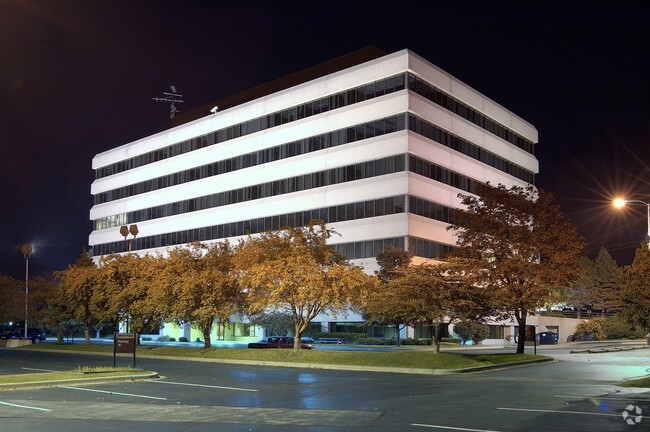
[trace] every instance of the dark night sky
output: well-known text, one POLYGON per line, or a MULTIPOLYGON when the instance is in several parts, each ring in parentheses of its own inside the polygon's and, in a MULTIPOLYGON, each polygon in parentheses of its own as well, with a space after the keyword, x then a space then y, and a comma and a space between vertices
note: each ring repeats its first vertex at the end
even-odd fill
POLYGON ((454 1, 443 7, 436 2, 404 1, 394 3, 357 1, 269 2, 230 2, 237 6, 218 6, 229 2, 190 1, 74 1, 0 0, 0 273, 24 279, 24 261, 18 245, 34 241, 37 249, 30 262, 30 273, 65 269, 86 248, 91 226, 88 215, 90 209, 91 159, 95 154, 168 128, 169 105, 152 101, 174 84, 186 102, 179 106, 181 113, 290 73, 374 44, 388 53, 408 48, 533 124, 539 131, 537 186, 554 193, 562 209, 587 239, 590 254, 605 245, 620 265, 628 264, 646 231, 646 207, 636 204, 619 213, 610 207, 610 199, 617 193, 650 202, 650 3, 620 1, 599 6, 594 2, 484 2, 454 1))

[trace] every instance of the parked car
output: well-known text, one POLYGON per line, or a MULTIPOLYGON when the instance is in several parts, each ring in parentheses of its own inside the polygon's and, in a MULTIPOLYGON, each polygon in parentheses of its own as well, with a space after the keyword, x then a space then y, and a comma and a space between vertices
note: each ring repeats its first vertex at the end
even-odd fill
POLYGON ((32 341, 32 343, 36 343, 40 342, 45 341, 47 337, 46 337, 45 333, 41 330, 36 328, 28 328, 28 335, 27 335, 32 341))
MULTIPOLYGON (((46 340, 46 336, 40 329, 32 328, 27 328, 27 338, 31 339, 32 343, 37 343, 46 340)), ((24 329, 19 329, 7 332, 0 335, 0 339, 4 340, 11 339, 21 339, 25 337, 25 333, 24 329)))
POLYGON ((23 336, 25 332, 21 333, 17 331, 8 331, 1 334, 0 335, 0 340, 5 340, 19 338, 23 336))
MULTIPOLYGON (((248 344, 248 348, 293 348, 294 346, 295 338, 287 336, 274 336, 272 337, 268 337, 260 341, 256 342, 252 342, 248 344)), ((314 346, 310 343, 305 343, 301 341, 301 349, 314 349, 314 346)))

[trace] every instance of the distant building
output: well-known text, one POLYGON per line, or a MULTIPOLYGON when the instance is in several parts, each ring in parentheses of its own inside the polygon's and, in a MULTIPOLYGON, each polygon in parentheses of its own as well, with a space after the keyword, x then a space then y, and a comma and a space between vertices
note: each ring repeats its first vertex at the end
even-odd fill
MULTIPOLYGON (((535 127, 409 50, 404 50, 386 55, 371 47, 261 86, 174 118, 175 125, 170 129, 96 155, 91 163, 96 175, 91 190, 95 202, 89 214, 95 228, 88 239, 95 257, 128 249, 119 229, 123 225, 137 224, 140 233, 130 246, 135 253, 152 252, 198 240, 207 244, 290 225, 301 226, 313 219, 322 219, 340 234, 331 238, 331 245, 371 273, 377 269, 375 257, 389 242, 413 252, 417 261, 440 258, 456 244, 453 233, 446 230, 460 201, 457 193, 473 192, 476 182, 525 186, 533 183, 539 166, 533 151, 539 137, 535 127)), ((354 328, 362 319, 352 314, 346 318, 323 317, 319 325, 330 332, 354 328)), ((235 336, 253 335, 244 325, 235 336)), ((389 335, 390 329, 375 329, 377 335, 389 335)))

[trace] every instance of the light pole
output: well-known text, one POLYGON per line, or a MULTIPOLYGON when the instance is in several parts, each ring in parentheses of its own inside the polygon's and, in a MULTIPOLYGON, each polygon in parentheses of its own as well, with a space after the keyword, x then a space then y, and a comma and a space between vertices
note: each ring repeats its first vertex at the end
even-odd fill
POLYGON ((31 244, 26 244, 21 247, 21 252, 23 253, 25 260, 25 314, 24 333, 24 337, 27 338, 28 336, 28 322, 27 324, 28 316, 28 305, 29 283, 28 285, 29 277, 29 258, 33 251, 33 248, 31 244))
POLYGON ((647 209, 647 231, 646 240, 648 244, 648 248, 650 249, 650 202, 647 202, 639 200, 629 200, 621 198, 618 198, 613 201, 613 203, 616 208, 620 208, 624 207, 628 203, 638 203, 646 205, 647 209))
MULTIPOLYGON (((139 232, 138 228, 136 224, 131 224, 130 226, 122 225, 120 228, 120 233, 124 238, 127 243, 127 248, 129 255, 132 250, 132 242, 136 237, 139 232), (128 238, 129 232, 133 236, 133 240, 128 238)), ((129 331, 129 317, 127 316, 126 324, 125 328, 127 334, 129 331)))

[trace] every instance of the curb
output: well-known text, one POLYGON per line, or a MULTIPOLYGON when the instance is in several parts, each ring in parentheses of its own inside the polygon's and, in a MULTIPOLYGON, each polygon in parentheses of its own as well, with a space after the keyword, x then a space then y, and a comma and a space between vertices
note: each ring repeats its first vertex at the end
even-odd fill
POLYGON ((601 353, 616 352, 633 351, 631 350, 647 349, 649 346, 635 346, 631 347, 620 347, 604 348, 592 349, 576 350, 572 350, 568 353, 573 354, 583 353, 592 354, 601 353))
POLYGON ((159 378, 159 374, 155 372, 145 374, 129 375, 122 375, 107 377, 96 377, 58 380, 38 381, 24 382, 5 384, 0 384, 0 391, 19 389, 54 387, 71 384, 89 384, 96 383, 119 382, 131 381, 133 382, 146 379, 159 378))
MULTIPOLYGON (((184 361, 207 362, 229 364, 263 366, 314 369, 390 373, 429 375, 445 375, 475 373, 531 365, 541 363, 546 363, 556 361, 551 357, 490 365, 456 369, 401 368, 397 367, 365 366, 307 363, 290 363, 269 361, 249 360, 238 360, 211 358, 200 358, 173 356, 153 355, 141 354, 138 358, 184 361)), ((75 354, 98 355, 114 355, 109 353, 97 352, 92 352, 74 351, 75 354)), ((70 353, 73 351, 65 350, 46 350, 49 352, 70 353)), ((0 390, 4 389, 4 385, 0 385, 0 390)))

